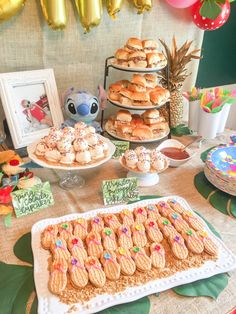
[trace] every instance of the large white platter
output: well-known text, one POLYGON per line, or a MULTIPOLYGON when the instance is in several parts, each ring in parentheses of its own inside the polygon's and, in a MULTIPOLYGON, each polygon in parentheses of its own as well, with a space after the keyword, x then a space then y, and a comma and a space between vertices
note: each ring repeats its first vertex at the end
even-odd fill
MULTIPOLYGON (((202 219, 206 230, 218 245, 219 251, 219 255, 217 261, 206 261, 201 267, 179 272, 169 277, 155 280, 139 286, 128 288, 122 292, 117 293, 113 295, 105 294, 96 296, 84 305, 76 304, 77 311, 71 313, 87 314, 94 313, 115 305, 130 302, 151 294, 163 291, 173 287, 192 282, 218 274, 230 271, 236 268, 236 258, 220 239, 215 236, 202 219)), ((58 297, 50 293, 47 286, 49 278, 48 265, 48 261, 49 253, 41 247, 40 240, 40 236, 43 229, 49 225, 77 219, 80 217, 90 218, 100 213, 113 213, 118 212, 125 208, 127 208, 131 210, 138 206, 145 206, 148 204, 163 200, 164 201, 171 197, 175 199, 189 211, 193 211, 184 199, 177 196, 171 196, 160 198, 140 201, 130 205, 121 205, 108 208, 103 208, 80 214, 73 214, 56 218, 42 220, 33 225, 32 230, 32 246, 34 258, 34 276, 38 300, 38 314, 67 314, 72 305, 68 305, 60 302, 58 297)))
POLYGON ((80 166, 73 166, 67 165, 64 166, 63 164, 59 165, 55 165, 49 164, 42 160, 38 158, 37 157, 34 152, 36 147, 38 143, 38 141, 29 145, 27 148, 28 155, 30 159, 39 165, 46 168, 66 170, 80 170, 89 169, 100 166, 101 165, 111 159, 116 149, 115 145, 108 139, 104 137, 100 136, 104 142, 105 141, 108 144, 109 148, 109 153, 105 158, 91 164, 80 166))
POLYGON ((112 67, 113 67, 120 70, 131 72, 141 72, 145 73, 156 72, 161 70, 167 66, 167 60, 165 65, 161 67, 149 68, 132 67, 128 67, 117 64, 116 59, 114 58, 110 60, 112 67))
POLYGON ((108 123, 106 123, 105 126, 105 131, 111 136, 116 139, 130 142, 135 143, 151 143, 162 140, 163 138, 167 137, 170 131, 168 127, 167 131, 164 134, 158 137, 155 137, 151 139, 141 140, 136 140, 123 137, 117 135, 116 133, 112 132, 108 126, 108 123))
POLYGON ((108 101, 112 104, 118 107, 127 109, 136 110, 141 110, 156 109, 160 108, 166 104, 169 100, 162 104, 147 106, 133 106, 123 105, 116 101, 112 100, 108 97, 108 101))

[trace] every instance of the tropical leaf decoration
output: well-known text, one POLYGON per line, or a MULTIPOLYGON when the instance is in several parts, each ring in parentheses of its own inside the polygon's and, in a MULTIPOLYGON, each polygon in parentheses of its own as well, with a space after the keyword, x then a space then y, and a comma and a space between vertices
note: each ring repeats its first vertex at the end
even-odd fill
POLYGON ((199 193, 206 199, 209 201, 212 206, 221 212, 232 217, 232 218, 236 218, 236 197, 228 194, 218 189, 214 186, 207 180, 203 171, 194 176, 194 184, 199 193))
POLYGON ((183 124, 180 124, 175 127, 171 128, 171 134, 175 136, 179 136, 188 135, 192 134, 192 132, 187 126, 183 124))
POLYGON ((216 300, 219 295, 225 288, 228 284, 228 280, 229 276, 226 274, 219 274, 206 279, 187 284, 174 288, 173 289, 174 292, 180 295, 187 296, 205 296, 210 297, 216 300))

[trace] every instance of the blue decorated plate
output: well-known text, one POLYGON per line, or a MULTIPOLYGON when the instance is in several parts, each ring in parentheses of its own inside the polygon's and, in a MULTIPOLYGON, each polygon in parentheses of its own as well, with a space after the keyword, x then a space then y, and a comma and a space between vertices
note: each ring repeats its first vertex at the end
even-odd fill
POLYGON ((222 145, 214 148, 208 153, 207 157, 207 161, 206 161, 208 165, 212 170, 217 172, 218 175, 225 177, 225 179, 236 180, 236 144, 229 144, 227 145, 222 145))

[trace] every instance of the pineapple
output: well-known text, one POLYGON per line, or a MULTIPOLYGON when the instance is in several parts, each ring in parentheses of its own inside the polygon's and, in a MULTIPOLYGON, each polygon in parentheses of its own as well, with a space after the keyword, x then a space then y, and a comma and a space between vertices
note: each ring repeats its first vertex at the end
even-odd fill
MULTIPOLYGON (((201 55, 200 57, 195 54, 202 50, 198 49, 188 52, 193 42, 194 41, 187 41, 179 48, 177 47, 175 35, 172 40, 172 49, 170 49, 162 39, 160 41, 164 48, 164 53, 168 61, 169 67, 169 85, 168 80, 166 69, 162 70, 159 75, 160 82, 164 88, 168 88, 171 94, 170 101, 170 106, 171 114, 170 113, 171 124, 170 122, 171 127, 175 127, 181 123, 182 118, 183 114, 182 87, 185 80, 191 73, 187 73, 186 65, 193 59, 201 59, 201 55)), ((163 115, 168 119, 168 115, 166 106, 161 109, 163 115)))

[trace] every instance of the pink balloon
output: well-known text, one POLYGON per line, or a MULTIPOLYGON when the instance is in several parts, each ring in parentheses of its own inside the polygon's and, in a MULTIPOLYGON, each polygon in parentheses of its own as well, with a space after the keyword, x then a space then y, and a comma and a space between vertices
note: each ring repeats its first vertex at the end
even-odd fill
POLYGON ((176 8, 186 8, 191 6, 198 1, 196 0, 166 0, 167 3, 176 8))

